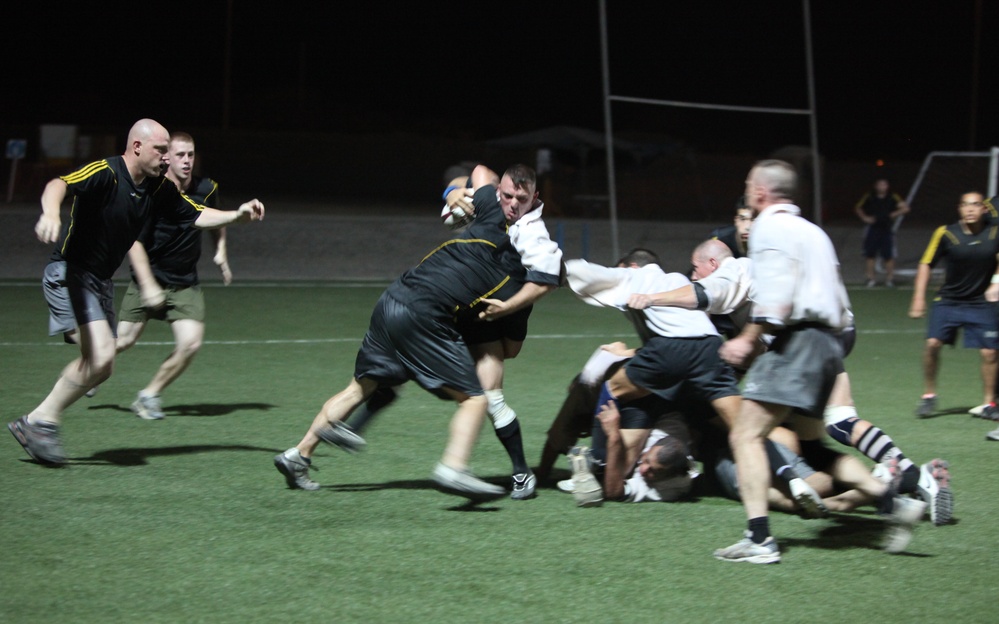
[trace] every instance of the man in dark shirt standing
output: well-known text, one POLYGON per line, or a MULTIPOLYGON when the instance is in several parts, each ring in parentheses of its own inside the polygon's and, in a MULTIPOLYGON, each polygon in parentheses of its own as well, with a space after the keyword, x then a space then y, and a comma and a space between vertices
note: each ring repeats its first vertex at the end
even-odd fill
POLYGON ((71 222, 59 251, 66 261, 66 287, 77 324, 81 356, 66 366, 48 396, 30 413, 8 424, 8 428, 29 455, 41 464, 58 466, 67 462, 59 434, 62 413, 89 390, 111 376, 115 352, 113 275, 134 243, 155 214, 177 219, 187 218, 199 228, 219 227, 239 221, 257 220, 263 218, 264 206, 256 200, 245 203, 236 211, 224 212, 200 206, 181 194, 175 185, 161 176, 166 167, 169 133, 160 123, 143 118, 130 128, 125 153, 85 165, 74 172, 48 181, 41 198, 42 214, 34 229, 38 239, 45 244, 54 244, 61 235, 61 206, 68 193, 73 195, 71 222))
MULTIPOLYGON (((147 420, 158 420, 164 417, 160 397, 163 390, 183 373, 199 350, 204 336, 205 305, 196 266, 201 256, 203 232, 184 221, 156 218, 152 225, 136 243, 129 255, 132 271, 132 280, 120 306, 117 330, 117 352, 121 353, 136 343, 150 318, 169 321, 175 340, 175 347, 145 388, 139 391, 131 409, 136 415, 147 420)), ((195 145, 192 136, 183 132, 170 135, 169 166, 165 176, 197 204, 219 209, 218 185, 213 179, 194 175, 195 145)), ((209 231, 216 242, 215 262, 220 268, 225 285, 231 281, 225 242, 225 227, 209 231)))
POLYGON ((895 219, 909 212, 909 207, 901 197, 890 191, 888 179, 880 178, 875 181, 873 190, 864 195, 855 206, 856 215, 866 224, 863 245, 863 253, 866 260, 867 287, 876 286, 875 266, 878 256, 882 259, 886 277, 885 286, 894 287, 894 266, 897 253, 894 236, 894 223, 895 219))
POLYGON ((936 384, 941 347, 945 344, 954 344, 958 328, 963 330, 965 348, 978 348, 981 355, 981 373, 983 384, 983 406, 993 402, 999 343, 999 330, 995 302, 999 300, 999 276, 996 272, 999 255, 999 224, 987 222, 988 208, 981 193, 971 192, 962 195, 958 210, 960 218, 956 223, 938 228, 934 233, 918 267, 909 314, 910 318, 922 318, 926 312, 926 292, 932 269, 941 260, 947 261, 944 282, 934 299, 929 318, 926 343, 923 356, 924 392, 916 411, 917 417, 926 417, 935 412, 937 403, 936 384))

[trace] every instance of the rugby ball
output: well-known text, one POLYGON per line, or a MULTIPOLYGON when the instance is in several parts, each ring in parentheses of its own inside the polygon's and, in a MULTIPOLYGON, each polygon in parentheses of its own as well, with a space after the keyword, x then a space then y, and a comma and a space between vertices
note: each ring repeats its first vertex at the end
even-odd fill
POLYGON ((458 230, 467 226, 474 218, 472 215, 468 215, 462 208, 457 206, 453 209, 449 209, 446 205, 442 211, 441 216, 443 223, 449 228, 453 230, 458 230))

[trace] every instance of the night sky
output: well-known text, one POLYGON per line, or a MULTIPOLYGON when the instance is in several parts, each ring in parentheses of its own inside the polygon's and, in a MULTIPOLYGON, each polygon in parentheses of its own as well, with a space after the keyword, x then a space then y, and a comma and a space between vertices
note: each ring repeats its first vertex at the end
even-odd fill
MULTIPOLYGON (((335 132, 407 131, 483 140, 558 124, 604 129, 598 1, 592 0, 546 2, 254 3, 232 0, 231 99, 228 120, 230 129, 335 132)), ((920 158, 931 150, 985 149, 999 143, 995 101, 999 95, 999 64, 989 36, 999 28, 999 3, 981 0, 979 71, 974 73, 976 0, 922 1, 917 0, 855 1, 811 0, 820 149, 830 157, 866 159, 920 158)), ((210 2, 133 3, 19 3, 5 9, 6 28, 0 43, 6 61, 0 126, 64 123, 121 128, 146 115, 174 128, 222 127, 225 116, 226 0, 210 2)), ((802 2, 628 2, 608 0, 611 88, 614 95, 735 105, 807 108, 802 2)), ((613 121, 616 132, 664 136, 708 150, 763 150, 809 140, 807 118, 745 113, 718 113, 614 103, 613 121)))

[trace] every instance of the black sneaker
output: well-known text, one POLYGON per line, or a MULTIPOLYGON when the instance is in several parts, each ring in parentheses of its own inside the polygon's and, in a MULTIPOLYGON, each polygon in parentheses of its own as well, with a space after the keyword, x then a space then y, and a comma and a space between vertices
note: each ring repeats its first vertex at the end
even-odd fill
POLYGON ((918 418, 924 418, 933 414, 936 410, 936 396, 922 397, 915 413, 918 418))
POLYGON ((59 436, 58 426, 47 423, 32 424, 28 422, 26 415, 7 424, 8 428, 30 457, 43 464, 55 466, 63 466, 66 462, 66 457, 59 436))

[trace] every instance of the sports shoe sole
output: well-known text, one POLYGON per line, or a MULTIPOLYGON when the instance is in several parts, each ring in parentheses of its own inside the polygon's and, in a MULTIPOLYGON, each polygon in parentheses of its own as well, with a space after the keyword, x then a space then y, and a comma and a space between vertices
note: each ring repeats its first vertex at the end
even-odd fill
POLYGON ((146 420, 162 420, 165 416, 163 412, 155 412, 148 408, 138 399, 132 403, 131 408, 134 414, 141 419, 146 420))
POLYGON ((920 466, 920 483, 918 491, 923 500, 927 503, 932 523, 936 526, 947 524, 951 521, 953 514, 953 493, 949 485, 949 464, 945 461, 937 459, 920 466), (928 488, 921 486, 924 479, 930 480, 935 487, 928 488))
POLYGON ((829 511, 816 491, 802 479, 798 478, 792 480, 789 484, 794 499, 800 508, 804 517, 812 519, 823 518, 829 516, 829 511))

